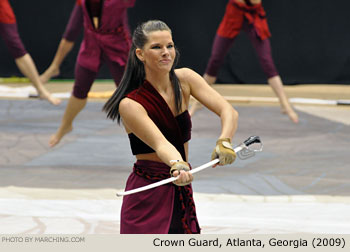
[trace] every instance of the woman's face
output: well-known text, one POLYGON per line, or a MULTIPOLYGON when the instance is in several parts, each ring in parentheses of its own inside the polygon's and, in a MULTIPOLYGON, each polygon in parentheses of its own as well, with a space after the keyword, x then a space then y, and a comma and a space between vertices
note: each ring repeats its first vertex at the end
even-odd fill
POLYGON ((136 49, 136 53, 139 59, 143 62, 145 67, 146 73, 150 71, 170 72, 173 65, 176 53, 175 51, 174 44, 171 33, 168 31, 155 31, 148 34, 148 42, 144 45, 143 49, 136 49))

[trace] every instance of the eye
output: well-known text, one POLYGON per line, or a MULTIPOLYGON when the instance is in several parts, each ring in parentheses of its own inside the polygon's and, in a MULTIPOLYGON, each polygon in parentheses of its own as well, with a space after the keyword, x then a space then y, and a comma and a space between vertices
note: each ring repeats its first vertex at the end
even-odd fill
POLYGON ((150 48, 152 49, 160 49, 160 46, 159 45, 155 45, 150 48))
POLYGON ((167 46, 168 49, 173 48, 175 47, 173 46, 175 45, 171 44, 167 46))

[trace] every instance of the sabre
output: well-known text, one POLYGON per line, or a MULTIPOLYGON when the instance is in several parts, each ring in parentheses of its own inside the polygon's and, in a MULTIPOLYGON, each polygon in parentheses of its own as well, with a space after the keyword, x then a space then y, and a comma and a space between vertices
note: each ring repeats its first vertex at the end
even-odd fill
MULTIPOLYGON (((240 144, 235 147, 234 150, 238 157, 243 160, 254 156, 256 152, 261 152, 263 148, 263 145, 261 141, 259 136, 250 136, 250 137, 240 144), (251 148, 253 144, 257 144, 257 148, 251 148)), ((129 195, 151 189, 171 182, 175 181, 179 176, 175 177, 172 177, 141 187, 127 191, 122 192, 118 192, 116 195, 120 197, 121 196, 129 195)), ((219 159, 215 159, 213 160, 189 171, 192 175, 211 166, 219 162, 219 159)))

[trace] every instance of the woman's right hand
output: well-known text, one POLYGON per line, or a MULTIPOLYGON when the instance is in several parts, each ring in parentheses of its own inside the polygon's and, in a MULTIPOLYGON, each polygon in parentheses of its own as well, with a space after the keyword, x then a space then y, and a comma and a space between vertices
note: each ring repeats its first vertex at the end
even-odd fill
POLYGON ((173 182, 175 185, 180 186, 184 186, 190 184, 193 180, 193 175, 188 171, 190 171, 190 167, 188 163, 183 161, 179 161, 178 160, 174 161, 171 161, 172 165, 170 171, 170 173, 172 177, 176 177, 179 176, 179 178, 173 182))

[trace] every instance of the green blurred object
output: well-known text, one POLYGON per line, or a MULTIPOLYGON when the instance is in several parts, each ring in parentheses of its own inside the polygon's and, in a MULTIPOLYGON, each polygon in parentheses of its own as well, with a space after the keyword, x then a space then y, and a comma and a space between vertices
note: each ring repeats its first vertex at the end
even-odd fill
POLYGON ((0 78, 0 83, 30 83, 30 80, 28 78, 24 77, 21 77, 14 76, 10 77, 0 78))

